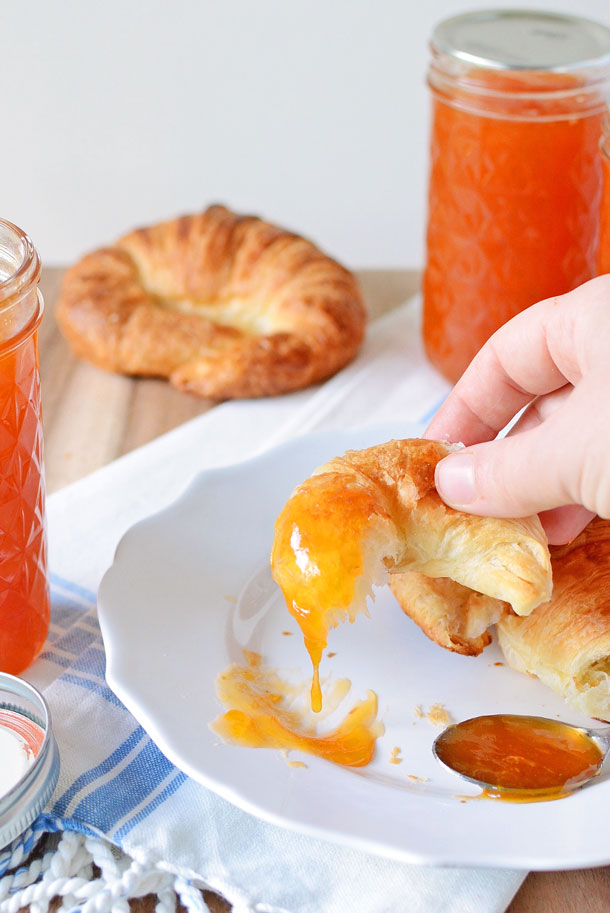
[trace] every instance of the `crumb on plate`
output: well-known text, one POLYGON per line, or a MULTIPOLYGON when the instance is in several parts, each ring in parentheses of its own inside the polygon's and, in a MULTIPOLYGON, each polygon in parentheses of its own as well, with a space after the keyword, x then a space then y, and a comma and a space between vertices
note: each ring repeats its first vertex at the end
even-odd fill
POLYGON ((433 704, 428 711, 427 716, 428 721, 434 726, 441 727, 448 725, 451 721, 451 716, 442 703, 438 702, 433 704))

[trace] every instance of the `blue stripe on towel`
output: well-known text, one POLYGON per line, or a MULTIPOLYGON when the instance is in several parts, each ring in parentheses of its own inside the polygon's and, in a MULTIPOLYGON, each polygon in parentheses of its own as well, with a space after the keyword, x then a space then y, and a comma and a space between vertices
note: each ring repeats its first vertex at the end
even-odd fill
POLYGON ((107 686, 103 685, 98 682, 85 678, 67 673, 63 673, 60 678, 59 681, 74 685, 88 690, 97 694, 109 703, 124 710, 124 706, 112 691, 107 686))
POLYGON ((113 840, 120 843, 129 832, 137 825, 144 820, 177 791, 188 779, 187 775, 180 771, 177 771, 175 776, 166 787, 143 808, 139 810, 136 814, 118 829, 115 833, 111 835, 113 840))
POLYGON ((51 662, 63 668, 68 668, 73 664, 73 659, 59 655, 50 649, 40 653, 40 659, 51 662))
POLYGON ((95 606, 97 602, 95 593, 92 591, 56 574, 51 573, 50 578, 51 586, 55 586, 75 595, 88 602, 91 606, 95 606))
POLYGON ((104 683, 105 675, 106 659, 102 644, 99 642, 92 644, 79 658, 73 661, 72 668, 76 673, 81 672, 93 676, 97 676, 100 681, 100 685, 104 683))
POLYGON ((95 608, 95 604, 81 598, 75 596, 63 587, 51 583, 51 595, 53 604, 60 604, 61 606, 76 612, 83 614, 95 608))
POLYGON ((74 809, 73 816, 99 828, 106 833, 132 809, 141 804, 175 769, 152 741, 148 740, 135 758, 119 771, 117 775, 89 793, 74 809))
POLYGON ((94 630, 99 633, 100 629, 99 623, 96 617, 92 614, 87 613, 79 619, 79 623, 94 630))
POLYGON ((52 601, 52 623, 63 631, 67 630, 75 623, 81 620, 89 610, 80 604, 73 603, 69 602, 60 596, 59 599, 53 594, 52 601))
POLYGON ((137 725, 131 735, 120 744, 103 762, 80 775, 71 785, 57 800, 52 809, 53 815, 64 816, 72 799, 83 789, 91 784, 96 780, 108 773, 125 759, 124 758, 142 741, 147 739, 146 733, 141 726, 137 725))
POLYGON ((53 627, 61 629, 60 633, 52 630, 51 635, 56 640, 58 636, 61 636, 61 632, 69 630, 73 625, 81 621, 84 621, 87 616, 95 607, 89 603, 85 604, 82 599, 75 599, 68 593, 58 590, 53 584, 51 587, 51 619, 53 627))
POLYGON ((53 646, 56 650, 72 654, 75 658, 80 656, 96 641, 100 639, 97 631, 74 625, 63 635, 54 641, 53 646))

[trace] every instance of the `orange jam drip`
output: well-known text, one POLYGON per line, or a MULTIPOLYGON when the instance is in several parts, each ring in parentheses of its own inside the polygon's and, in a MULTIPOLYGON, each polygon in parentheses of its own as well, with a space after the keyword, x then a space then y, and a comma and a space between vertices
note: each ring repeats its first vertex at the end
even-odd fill
POLYGON ((331 474, 322 474, 311 478, 291 496, 277 520, 271 559, 273 577, 281 588, 289 610, 300 626, 313 666, 311 699, 312 709, 317 712, 322 708, 322 698, 319 679, 319 666, 327 641, 329 630, 345 617, 354 599, 356 581, 364 571, 363 543, 371 517, 379 510, 374 498, 366 489, 337 483, 331 474))
POLYGON ((555 721, 536 717, 508 715, 492 715, 478 717, 448 728, 436 743, 436 752, 440 760, 461 774, 488 784, 483 796, 520 802, 559 798, 599 771, 604 755, 595 741, 583 731, 555 721))
MULTIPOLYGON (((287 751, 298 750, 314 755, 344 766, 359 767, 367 765, 373 757, 376 740, 383 732, 383 725, 377 719, 377 696, 370 690, 365 699, 355 704, 336 728, 324 735, 318 735, 313 724, 307 721, 304 714, 290 706, 303 690, 283 680, 274 670, 249 661, 249 666, 233 665, 218 676, 216 686, 218 695, 229 710, 209 725, 226 742, 252 748, 273 748, 287 751)), ((344 694, 350 683, 340 682, 337 696, 344 694)))

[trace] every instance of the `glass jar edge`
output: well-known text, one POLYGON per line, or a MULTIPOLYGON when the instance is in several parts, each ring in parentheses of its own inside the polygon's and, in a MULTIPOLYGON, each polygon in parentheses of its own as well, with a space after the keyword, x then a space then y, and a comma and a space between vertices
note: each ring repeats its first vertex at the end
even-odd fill
POLYGON ((5 302, 9 302, 21 293, 39 282, 41 270, 41 263, 39 255, 29 235, 15 224, 8 220, 0 218, 0 228, 4 227, 20 241, 24 248, 24 254, 21 262, 14 272, 4 279, 0 279, 0 310, 5 302))

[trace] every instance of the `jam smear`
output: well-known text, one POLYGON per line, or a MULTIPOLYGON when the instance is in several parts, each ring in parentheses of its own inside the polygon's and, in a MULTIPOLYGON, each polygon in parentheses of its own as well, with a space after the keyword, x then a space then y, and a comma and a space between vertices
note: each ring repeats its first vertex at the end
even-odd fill
MULTIPOLYGON (((359 767, 367 765, 373 757, 376 740, 383 732, 383 726, 377 718, 377 696, 370 690, 365 699, 355 704, 341 722, 330 732, 320 735, 305 714, 294 708, 295 700, 303 690, 283 680, 275 670, 262 665, 256 654, 249 654, 246 665, 234 664, 219 675, 216 684, 218 696, 229 709, 209 725, 226 742, 247 747, 302 751, 344 766, 359 767)), ((349 683, 338 682, 337 699, 346 693, 349 683)))

